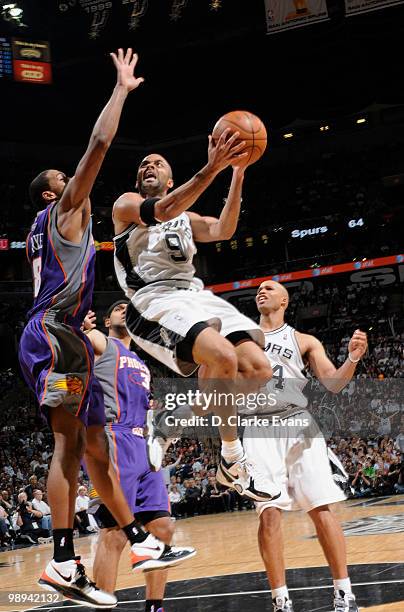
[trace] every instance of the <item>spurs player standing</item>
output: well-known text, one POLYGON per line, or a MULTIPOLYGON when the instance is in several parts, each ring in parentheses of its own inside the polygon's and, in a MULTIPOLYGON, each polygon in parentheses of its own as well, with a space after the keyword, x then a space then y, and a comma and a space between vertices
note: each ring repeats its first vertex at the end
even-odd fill
MULTIPOLYGON (((228 303, 204 289, 202 281, 196 278, 192 260, 196 250, 194 241, 208 242, 229 239, 235 232, 239 216, 244 169, 235 165, 244 159, 246 153, 242 153, 245 142, 235 145, 239 132, 230 135, 230 130, 225 130, 215 145, 210 137, 208 152, 208 163, 189 181, 170 193, 173 183, 171 166, 160 154, 149 154, 140 164, 137 175, 137 187, 140 193, 125 193, 115 203, 113 213, 115 233, 115 268, 120 285, 131 301, 127 309, 126 321, 130 335, 140 347, 182 376, 190 376, 200 365, 199 376, 205 381, 214 380, 224 387, 231 384, 259 385, 271 378, 271 366, 262 351, 264 336, 258 326, 228 303), (232 164, 235 164, 227 200, 219 218, 205 217, 187 211, 221 171, 232 164)), ((272 499, 275 493, 270 482, 263 480, 246 459, 236 428, 228 424, 227 417, 235 414, 235 406, 220 406, 220 414, 225 424, 221 429, 222 457, 217 477, 222 483, 235 488, 240 493, 257 501, 272 499)))
POLYGON ((356 366, 367 350, 367 338, 365 333, 356 330, 349 343, 347 360, 338 369, 330 362, 320 341, 313 336, 297 332, 283 320, 288 303, 288 292, 280 283, 265 280, 260 286, 256 298, 257 307, 261 315, 260 326, 265 334, 265 353, 272 366, 273 378, 269 383, 277 398, 277 403, 273 414, 294 420, 296 427, 288 425, 278 427, 274 419, 271 427, 259 429, 246 428, 243 441, 246 452, 274 479, 281 488, 279 499, 255 504, 260 517, 259 545, 272 591, 274 612, 294 612, 286 585, 281 528, 281 511, 299 509, 306 511, 314 522, 319 540, 331 570, 334 584, 334 608, 336 612, 354 612, 358 610, 348 577, 344 536, 340 525, 328 505, 346 498, 333 480, 324 439, 315 423, 306 410, 307 399, 302 392, 306 383, 304 372, 306 364, 329 391, 337 393, 343 389, 355 373, 356 366), (305 417, 309 423, 306 430, 298 425, 305 417))

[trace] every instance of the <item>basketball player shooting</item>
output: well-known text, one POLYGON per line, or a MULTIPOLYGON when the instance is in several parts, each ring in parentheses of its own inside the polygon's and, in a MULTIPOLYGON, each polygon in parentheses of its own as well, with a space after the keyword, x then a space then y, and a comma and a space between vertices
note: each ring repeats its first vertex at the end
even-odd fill
MULTIPOLYGON (((174 184, 170 165, 161 155, 151 154, 144 158, 138 169, 136 185, 139 193, 125 193, 116 202, 113 210, 115 267, 119 283, 131 301, 127 309, 126 322, 129 333, 138 346, 182 376, 189 376, 199 367, 199 378, 203 381, 215 381, 228 391, 231 385, 245 384, 257 389, 271 377, 271 367, 262 350, 264 339, 259 327, 230 304, 204 288, 202 281, 196 277, 192 260, 196 250, 195 241, 212 242, 230 239, 235 232, 239 216, 244 172, 243 163, 248 154, 243 151, 245 140, 235 144, 239 134, 227 128, 215 142, 209 137, 208 162, 197 174, 186 183, 169 193, 174 184), (219 173, 230 165, 233 166, 231 183, 226 202, 219 218, 203 216, 188 210, 219 173)), ((237 428, 228 424, 227 417, 236 414, 235 405, 215 406, 225 424, 220 429, 222 440, 222 455, 217 477, 221 483, 256 501, 266 501, 279 493, 247 459, 237 435, 237 428)))
POLYGON ((102 401, 98 403, 93 374, 93 353, 90 342, 79 329, 91 304, 94 280, 95 252, 91 231, 91 206, 89 196, 106 153, 117 130, 120 117, 127 95, 144 81, 134 75, 137 57, 129 48, 125 55, 121 48, 117 54, 111 54, 117 73, 117 81, 111 97, 95 124, 87 150, 78 165, 74 176, 70 179, 63 172, 52 169, 41 172, 31 183, 30 194, 33 204, 45 209, 38 212, 27 239, 27 254, 32 267, 34 283, 34 304, 28 315, 29 321, 23 332, 19 348, 19 359, 26 382, 36 395, 42 412, 47 418, 54 435, 55 446, 47 483, 53 525, 54 555, 38 582, 43 588, 56 591, 76 602, 98 608, 111 608, 117 605, 116 597, 99 589, 87 577, 79 557, 75 557, 73 541, 73 525, 76 490, 80 461, 86 448, 87 466, 92 480, 129 540, 134 554, 162 556, 165 545, 143 531, 133 518, 108 457, 108 449, 104 431, 105 416, 102 401))
POLYGON ((273 369, 273 378, 269 384, 276 393, 276 406, 270 409, 263 407, 261 412, 272 417, 280 417, 289 424, 282 426, 273 424, 269 427, 245 427, 243 442, 246 452, 282 487, 279 499, 255 504, 260 520, 258 539, 261 555, 263 559, 272 591, 274 612, 294 612, 286 584, 281 523, 282 509, 287 511, 301 509, 308 513, 314 523, 320 543, 332 572, 334 587, 334 612, 358 612, 348 575, 345 542, 340 524, 330 509, 329 504, 344 500, 345 496, 333 480, 325 440, 312 417, 306 410, 308 399, 303 393, 307 380, 304 373, 307 366, 331 393, 339 393, 349 382, 355 373, 357 365, 367 350, 367 335, 356 329, 349 343, 347 360, 337 369, 330 361, 321 342, 313 336, 298 332, 286 323, 284 319, 289 300, 288 292, 284 286, 270 279, 260 285, 256 298, 257 307, 260 313, 260 326, 265 335, 265 354, 273 369), (298 422, 305 418, 309 424, 305 430, 298 422))

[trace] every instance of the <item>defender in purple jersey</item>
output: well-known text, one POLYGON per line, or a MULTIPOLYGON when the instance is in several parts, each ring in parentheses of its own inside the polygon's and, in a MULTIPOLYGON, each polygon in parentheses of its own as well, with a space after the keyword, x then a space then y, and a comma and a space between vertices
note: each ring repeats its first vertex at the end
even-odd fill
MULTIPOLYGON (((165 554, 161 558, 161 571, 145 574, 146 584, 146 612, 161 610, 167 578, 166 566, 179 563, 195 555, 194 548, 169 547, 175 528, 170 517, 168 493, 161 472, 153 471, 148 462, 144 432, 149 405, 150 385, 150 372, 146 365, 130 348, 131 340, 125 324, 125 317, 128 300, 124 299, 113 304, 108 310, 104 323, 108 330, 108 337, 96 330, 92 313, 85 319, 85 326, 95 354, 95 373, 103 391, 107 433, 111 458, 127 500, 134 515, 150 532, 167 544, 165 554)), ((109 592, 114 592, 119 560, 126 542, 123 533, 118 529, 115 519, 99 499, 92 499, 91 508, 101 529, 94 565, 94 576, 99 586, 109 592)), ((150 560, 144 556, 140 558, 132 553, 132 562, 136 568, 144 570, 149 568, 150 560)))
MULTIPOLYGON (((100 590, 86 577, 84 568, 74 553, 73 534, 74 502, 80 461, 85 449, 89 474, 130 541, 135 555, 144 552, 144 542, 150 537, 133 518, 109 460, 104 428, 105 419, 101 393, 97 391, 93 371, 93 353, 91 345, 79 328, 90 305, 94 278, 94 249, 91 231, 91 208, 89 195, 106 153, 116 132, 124 103, 129 92, 137 88, 144 79, 133 76, 138 57, 129 48, 125 54, 120 48, 117 54, 111 54, 117 73, 117 82, 110 99, 95 124, 87 150, 77 166, 74 177, 70 181, 64 173, 53 169, 42 172, 31 182, 30 195, 35 206, 44 208, 36 217, 27 240, 27 254, 32 267, 34 283, 34 304, 19 347, 19 359, 27 383, 36 394, 42 411, 47 417, 54 434, 55 446, 47 485, 52 517, 54 545, 54 558, 47 566, 38 583, 44 588, 57 591, 76 602, 98 608, 111 608, 117 605, 117 598, 100 590)), ((164 554, 164 544, 153 538, 155 558, 164 554)))

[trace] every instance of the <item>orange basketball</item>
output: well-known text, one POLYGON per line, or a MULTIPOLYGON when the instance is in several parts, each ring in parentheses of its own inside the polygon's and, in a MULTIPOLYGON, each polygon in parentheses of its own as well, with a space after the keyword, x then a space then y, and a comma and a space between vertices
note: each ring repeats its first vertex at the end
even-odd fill
POLYGON ((230 128, 232 132, 239 131, 240 135, 236 143, 242 140, 246 142, 246 147, 244 151, 248 152, 249 154, 242 163, 245 167, 257 161, 263 154, 267 145, 267 132, 265 127, 261 120, 255 115, 247 111, 238 110, 227 113, 220 118, 215 125, 212 134, 214 144, 225 129, 230 128))

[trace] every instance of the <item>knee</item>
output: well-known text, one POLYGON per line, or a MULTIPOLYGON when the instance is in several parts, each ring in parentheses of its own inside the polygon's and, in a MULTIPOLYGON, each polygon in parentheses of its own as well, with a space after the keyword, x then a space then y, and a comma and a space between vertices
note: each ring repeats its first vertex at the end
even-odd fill
POLYGON ((66 433, 54 432, 55 448, 54 454, 65 454, 69 456, 69 458, 79 460, 83 457, 86 447, 86 432, 84 427, 73 430, 69 436, 66 433))
POLYGON ((86 453, 91 457, 105 460, 107 463, 109 459, 108 448, 108 444, 105 433, 104 428, 96 426, 98 427, 89 427, 87 431, 87 436, 86 453))
POLYGON ((243 360, 243 365, 242 372, 243 378, 254 379, 260 382, 260 384, 269 380, 272 378, 272 369, 270 364, 264 354, 262 356, 258 356, 251 360, 247 362, 243 360))
POLYGON ((170 544, 172 540, 174 534, 175 528, 173 521, 167 517, 166 519, 159 521, 159 524, 154 525, 150 522, 146 527, 153 535, 162 541, 166 544, 170 544))
POLYGON ((235 349, 230 343, 224 342, 224 343, 212 349, 210 356, 210 365, 214 366, 215 370, 220 372, 223 377, 235 378, 237 371, 237 357, 235 349))
POLYGON ((270 537, 274 532, 278 532, 281 527, 281 515, 280 510, 274 507, 272 507, 264 510, 260 516, 260 524, 259 529, 261 537, 265 536, 270 537))
POLYGON ((127 539, 124 533, 121 529, 117 529, 116 528, 104 530, 107 532, 102 534, 103 536, 103 543, 105 547, 108 551, 113 552, 117 554, 121 553, 126 545, 127 539))
POLYGON ((308 514, 315 524, 320 526, 325 523, 329 521, 333 516, 330 509, 329 505, 324 505, 313 509, 308 514))

